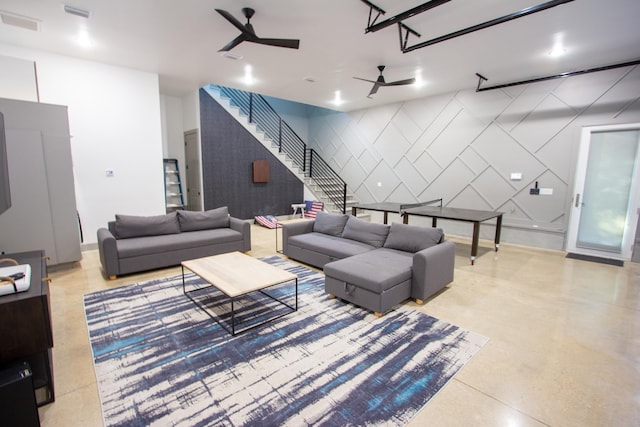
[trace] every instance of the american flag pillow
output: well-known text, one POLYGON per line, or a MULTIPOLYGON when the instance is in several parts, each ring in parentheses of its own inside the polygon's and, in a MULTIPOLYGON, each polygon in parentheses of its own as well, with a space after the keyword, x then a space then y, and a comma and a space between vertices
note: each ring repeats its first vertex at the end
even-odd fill
POLYGON ((313 219, 317 217, 316 216, 317 212, 322 211, 324 207, 324 203, 323 202, 311 201, 305 201, 306 206, 305 211, 305 218, 309 218, 313 219))
POLYGON ((272 229, 276 227, 277 218, 275 216, 269 215, 265 215, 267 216, 255 216, 254 218, 257 223, 268 228, 272 229))

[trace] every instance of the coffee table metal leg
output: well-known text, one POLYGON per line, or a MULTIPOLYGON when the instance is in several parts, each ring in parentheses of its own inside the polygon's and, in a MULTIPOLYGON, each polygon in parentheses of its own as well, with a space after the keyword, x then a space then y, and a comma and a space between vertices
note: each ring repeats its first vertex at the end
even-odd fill
POLYGON ((183 292, 185 295, 186 293, 185 281, 184 272, 184 266, 181 265, 182 278, 183 292))
POLYGON ((232 297, 231 300, 231 319, 232 335, 234 336, 236 335, 235 330, 235 320, 234 301, 235 297, 232 297))

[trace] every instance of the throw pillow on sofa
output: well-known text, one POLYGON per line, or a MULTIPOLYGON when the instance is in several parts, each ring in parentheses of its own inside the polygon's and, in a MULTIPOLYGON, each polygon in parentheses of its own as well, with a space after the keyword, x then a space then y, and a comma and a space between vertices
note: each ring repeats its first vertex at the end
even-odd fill
POLYGON ((202 212, 196 211, 187 211, 181 210, 177 211, 179 223, 181 231, 195 231, 208 229, 223 228, 229 227, 230 220, 229 219, 228 206, 222 207, 202 212))
POLYGON ((332 214, 324 212, 318 212, 313 227, 313 231, 338 237, 342 235, 343 230, 350 215, 342 214, 332 214))
POLYGON ((180 227, 178 221, 177 214, 173 212, 165 215, 149 216, 142 216, 124 215, 116 214, 115 226, 115 230, 118 238, 127 238, 180 233, 180 227))
POLYGON ((376 248, 381 248, 384 244, 387 238, 390 229, 388 225, 384 224, 380 224, 362 220, 353 216, 349 216, 341 237, 368 244, 376 248))
POLYGON ((392 223, 390 228, 388 237, 384 244, 384 248, 395 249, 414 253, 419 251, 436 245, 440 243, 444 240, 444 234, 442 228, 430 228, 397 223, 392 223))

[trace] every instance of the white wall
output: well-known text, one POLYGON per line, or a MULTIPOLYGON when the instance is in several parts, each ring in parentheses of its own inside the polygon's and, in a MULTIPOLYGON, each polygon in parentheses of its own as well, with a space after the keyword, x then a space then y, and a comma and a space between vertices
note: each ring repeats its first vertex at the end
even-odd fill
POLYGON ((310 112, 316 108, 305 104, 294 102, 272 97, 264 96, 264 97, 271 106, 278 114, 305 143, 309 143, 309 122, 310 112))
POLYGON ((37 83, 35 72, 35 65, 34 61, 26 60, 10 57, 0 55, 0 92, 3 98, 28 101, 38 102, 37 83))
POLYGON ((182 98, 183 114, 182 122, 183 120, 184 131, 188 131, 196 129, 200 129, 200 112, 199 91, 195 91, 186 95, 182 98))
MULTIPOLYGON (((165 95, 161 95, 162 138, 163 146, 163 158, 177 158, 182 181, 186 182, 184 139, 183 110, 182 98, 165 95)), ((187 199, 183 201, 187 204, 187 199)))
POLYGON ((0 44, 0 55, 36 61, 41 102, 64 105, 68 105, 77 207, 82 222, 85 244, 96 243, 96 230, 105 225, 116 213, 142 215, 164 214, 164 196, 160 100, 157 75, 145 72, 0 44), (113 178, 105 176, 108 169, 114 172, 113 178))

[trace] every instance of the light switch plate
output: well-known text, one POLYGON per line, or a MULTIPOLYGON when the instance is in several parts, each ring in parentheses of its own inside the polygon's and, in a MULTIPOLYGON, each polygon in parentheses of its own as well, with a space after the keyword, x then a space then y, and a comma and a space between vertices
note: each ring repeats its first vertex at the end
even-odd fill
POLYGON ((510 175, 510 179, 515 181, 516 180, 521 180, 522 178, 522 173, 511 173, 510 175))
POLYGON ((553 188, 540 188, 540 190, 539 194, 542 195, 553 195, 553 188))

